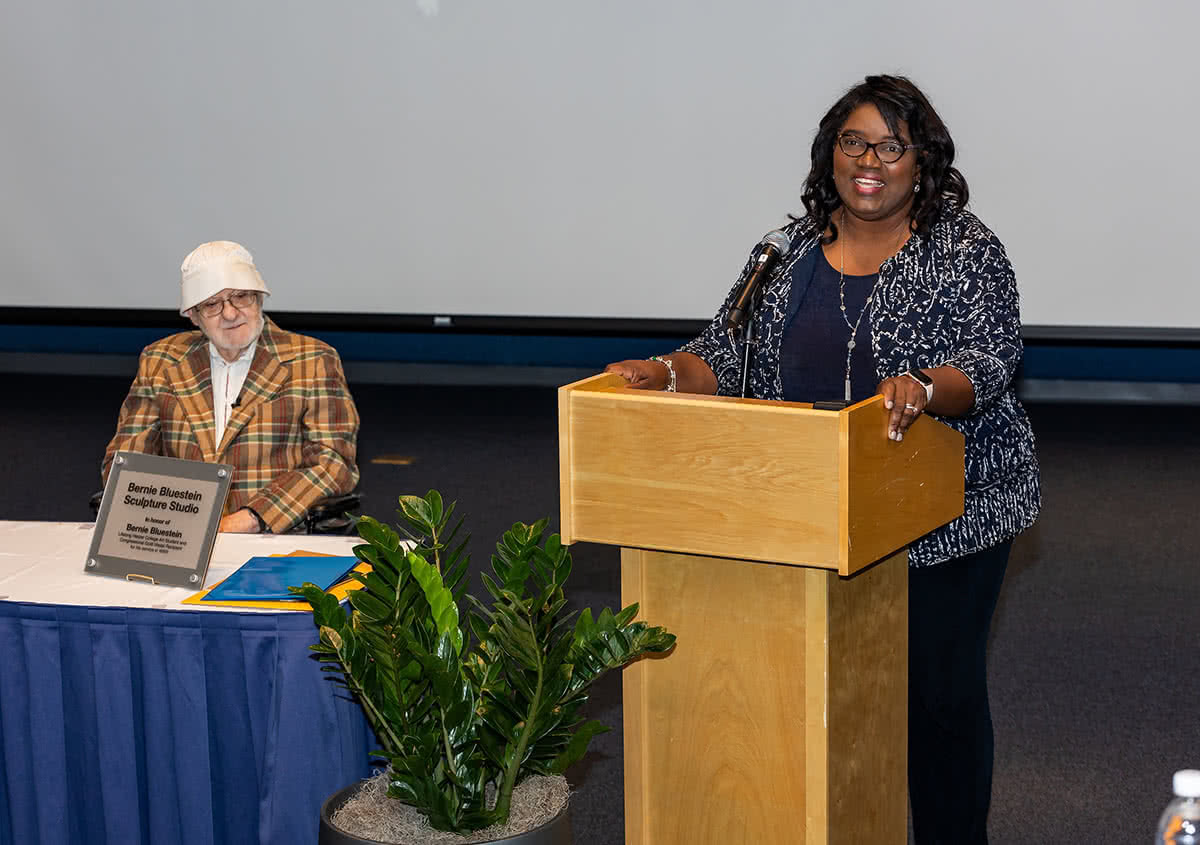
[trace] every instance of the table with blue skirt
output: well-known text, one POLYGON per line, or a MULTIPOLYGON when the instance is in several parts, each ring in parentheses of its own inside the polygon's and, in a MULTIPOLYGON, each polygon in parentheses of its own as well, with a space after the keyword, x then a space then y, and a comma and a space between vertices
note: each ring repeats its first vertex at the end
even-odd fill
MULTIPOLYGON (((321 668, 307 647, 317 640, 310 612, 185 609, 180 602, 194 592, 83 574, 92 524, 0 522, 0 843, 52 845, 236 845, 240 843, 316 843, 320 803, 335 791, 369 773, 368 754, 375 744, 358 705, 321 668)), ((351 538, 219 536, 206 582, 211 586, 251 556, 298 551, 349 554, 351 538)))

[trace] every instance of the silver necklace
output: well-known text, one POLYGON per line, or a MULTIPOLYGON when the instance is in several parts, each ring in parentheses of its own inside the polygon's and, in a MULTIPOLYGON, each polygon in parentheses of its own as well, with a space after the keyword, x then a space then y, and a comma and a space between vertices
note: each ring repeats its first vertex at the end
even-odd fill
POLYGON ((878 273, 861 312, 855 322, 851 324, 846 314, 845 293, 845 241, 844 206, 841 212, 842 233, 838 236, 840 241, 839 296, 841 315, 850 332, 847 348, 844 388, 844 398, 848 404, 851 400, 851 364, 852 352, 856 345, 855 338, 863 317, 870 307, 879 282, 879 277, 878 273))

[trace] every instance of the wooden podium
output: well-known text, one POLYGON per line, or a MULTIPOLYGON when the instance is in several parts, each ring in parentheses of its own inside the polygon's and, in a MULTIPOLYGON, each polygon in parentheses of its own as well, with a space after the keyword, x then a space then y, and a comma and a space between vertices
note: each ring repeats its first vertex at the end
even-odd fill
POLYGON ((667 656, 640 661, 623 672, 626 845, 799 845, 906 842, 907 628, 907 544, 963 512, 963 440, 961 434, 925 416, 916 420, 901 443, 886 439, 886 414, 879 396, 838 412, 813 410, 811 405, 632 390, 612 374, 592 377, 559 389, 561 532, 564 542, 587 541, 621 546, 622 604, 639 602, 642 617, 677 634, 677 647, 667 656))

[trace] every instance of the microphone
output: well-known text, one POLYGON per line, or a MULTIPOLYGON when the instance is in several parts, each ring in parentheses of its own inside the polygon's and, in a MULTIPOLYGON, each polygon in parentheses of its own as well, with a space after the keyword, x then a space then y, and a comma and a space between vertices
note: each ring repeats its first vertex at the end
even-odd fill
POLYGON ((241 403, 242 395, 240 392, 235 399, 231 404, 231 408, 238 408, 241 403))
POLYGON ((775 264, 790 248, 790 236, 779 230, 773 230, 765 235, 759 245, 761 249, 747 278, 743 285, 739 294, 728 313, 726 325, 729 330, 737 329, 744 323, 754 297, 763 280, 769 275, 775 264))

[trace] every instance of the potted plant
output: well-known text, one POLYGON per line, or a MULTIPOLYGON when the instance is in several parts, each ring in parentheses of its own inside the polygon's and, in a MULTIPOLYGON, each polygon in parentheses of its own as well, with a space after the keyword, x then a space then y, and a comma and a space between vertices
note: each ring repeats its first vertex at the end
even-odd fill
MULTIPOLYGON (((439 492, 399 497, 400 533, 367 516, 357 523, 364 543, 355 547, 355 556, 373 566, 367 575, 354 575, 362 587, 350 593, 348 614, 336 598, 310 583, 294 589, 311 603, 320 641, 311 648, 359 701, 381 747, 375 754, 387 762, 387 796, 418 809, 434 829, 467 833, 507 821, 515 786, 531 775, 558 775, 584 754, 592 737, 608 728, 580 716, 592 682, 646 653, 669 651, 676 638, 664 630, 636 620, 637 604, 614 612, 567 614, 564 586, 572 568, 571 556, 557 534, 545 538, 547 521, 514 524, 502 537, 491 560, 494 576, 483 575, 490 603, 466 595, 467 614, 460 613, 469 556, 461 519, 450 529, 454 505, 445 506, 439 492)), ((372 841, 339 833, 327 819, 355 786, 328 800, 321 819, 322 843, 372 841)), ((523 835, 511 842, 569 842, 569 821, 564 806, 558 826, 536 840, 523 835)))

